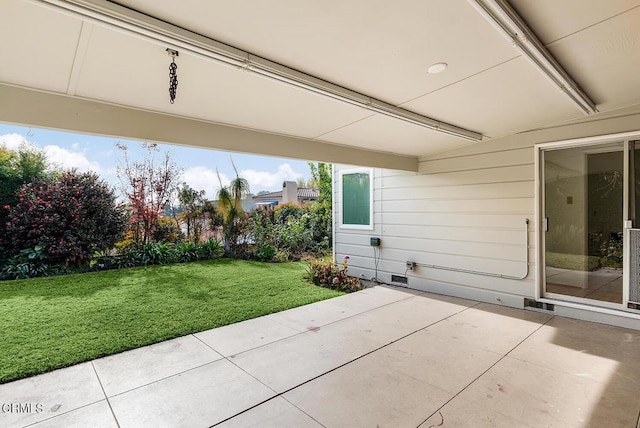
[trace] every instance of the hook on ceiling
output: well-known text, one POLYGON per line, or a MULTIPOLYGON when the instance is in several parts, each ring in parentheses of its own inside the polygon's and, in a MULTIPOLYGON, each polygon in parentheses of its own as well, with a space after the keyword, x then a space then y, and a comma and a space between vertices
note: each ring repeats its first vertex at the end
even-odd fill
POLYGON ((177 88, 178 84, 177 71, 177 65, 174 59, 180 55, 178 51, 173 49, 167 48, 166 50, 168 55, 172 57, 172 61, 169 67, 169 87, 170 103, 174 104, 176 96, 177 88))

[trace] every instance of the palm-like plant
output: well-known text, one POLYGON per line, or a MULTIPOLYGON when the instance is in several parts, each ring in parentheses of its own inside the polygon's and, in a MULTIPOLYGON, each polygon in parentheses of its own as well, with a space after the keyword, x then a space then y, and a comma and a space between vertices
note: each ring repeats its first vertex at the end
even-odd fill
POLYGON ((218 198, 218 207, 223 219, 223 233, 225 253, 231 254, 233 246, 237 245, 237 239, 239 234, 239 230, 236 226, 244 213, 242 206, 242 200, 250 194, 250 186, 246 179, 239 176, 238 171, 232 160, 232 164, 235 172, 236 178, 231 181, 228 186, 223 186, 219 172, 216 171, 220 185, 220 189, 217 194, 218 198))

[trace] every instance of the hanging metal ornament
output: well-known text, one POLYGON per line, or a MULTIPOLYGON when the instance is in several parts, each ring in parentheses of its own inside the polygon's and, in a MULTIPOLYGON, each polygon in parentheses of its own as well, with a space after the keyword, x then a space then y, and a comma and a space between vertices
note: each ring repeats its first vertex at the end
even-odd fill
POLYGON ((179 55, 178 51, 169 48, 165 49, 172 58, 172 62, 169 66, 169 87, 170 103, 173 104, 175 100, 178 83, 177 72, 177 65, 175 62, 175 58, 179 55))

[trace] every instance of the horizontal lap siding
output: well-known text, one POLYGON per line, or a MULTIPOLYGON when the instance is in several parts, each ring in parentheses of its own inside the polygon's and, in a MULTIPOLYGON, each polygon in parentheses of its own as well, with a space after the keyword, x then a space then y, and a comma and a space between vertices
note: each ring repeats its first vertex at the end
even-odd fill
POLYGON ((528 148, 514 149, 507 149, 503 151, 447 158, 421 161, 419 166, 419 170, 430 174, 459 171, 472 171, 480 169, 497 168, 502 168, 507 165, 510 166, 527 165, 532 163, 533 147, 528 148), (481 164, 482 168, 478 168, 481 164))
MULTIPOLYGON (((413 187, 449 187, 497 183, 503 183, 505 175, 510 176, 510 182, 526 182, 534 179, 534 172, 529 164, 510 167, 460 171, 444 173, 431 173, 428 182, 425 182, 422 174, 415 174, 399 173, 403 175, 392 175, 396 171, 388 171, 389 175, 385 175, 384 184, 386 189, 413 187)), ((423 161, 421 165, 427 164, 423 161)))
MULTIPOLYGON (((524 231, 520 237, 520 242, 516 244, 490 243, 485 243, 462 241, 450 241, 415 238, 402 238, 385 235, 384 240, 383 256, 392 260, 398 259, 391 256, 396 254, 403 262, 407 260, 419 261, 428 264, 438 264, 428 260, 439 255, 455 257, 460 256, 474 257, 479 264, 488 259, 492 260, 521 262, 525 260, 524 239, 524 231), (413 256, 409 259, 404 255, 408 251, 413 256)), ((370 242, 365 242, 359 237, 342 237, 336 239, 337 243, 343 245, 344 250, 349 249, 351 254, 371 255, 372 249, 368 248, 370 242), (364 245, 364 251, 360 248, 364 245)))
MULTIPOLYGON (((419 226, 401 225, 391 225, 387 224, 384 228, 384 232, 386 236, 392 236, 400 238, 415 238, 452 241, 507 244, 518 245, 523 241, 523 235, 511 233, 517 229, 501 228, 481 228, 467 227, 445 226, 437 226, 423 225, 419 226)), ((534 232, 531 222, 529 230, 529 238, 531 243, 535 239, 534 232)))
MULTIPOLYGON (((481 145, 439 155, 435 158, 420 160, 420 174, 374 169, 374 194, 375 230, 369 231, 340 229, 337 222, 335 247, 338 260, 349 255, 350 273, 367 277, 375 276, 374 250, 369 245, 369 237, 380 236, 383 242, 379 252, 377 277, 387 283, 393 275, 405 275, 409 278, 408 286, 445 292, 450 288, 474 290, 488 291, 519 296, 532 296, 534 292, 534 157, 533 145, 522 145, 503 148, 488 144, 485 152, 481 151, 481 145), (406 271, 405 261, 511 276, 521 276, 526 272, 525 251, 529 254, 529 274, 524 281, 428 268, 418 266, 414 272, 406 271), (527 217, 531 222, 525 236, 525 221, 527 217), (525 250, 525 242, 528 236, 530 246, 525 250)), ((336 211, 340 211, 339 190, 336 194, 336 211)))
POLYGON ((531 211, 527 205, 531 202, 531 198, 497 198, 495 199, 453 199, 443 200, 439 199, 435 200, 386 200, 382 202, 382 210, 387 215, 394 213, 405 213, 412 210, 427 213, 445 213, 466 214, 470 212, 486 215, 487 214, 501 214, 518 215, 527 214, 531 211))
POLYGON ((454 186, 426 187, 411 187, 390 189, 389 191, 385 191, 383 195, 393 200, 445 199, 498 199, 505 198, 534 197, 534 191, 531 180, 522 182, 508 182, 454 186))

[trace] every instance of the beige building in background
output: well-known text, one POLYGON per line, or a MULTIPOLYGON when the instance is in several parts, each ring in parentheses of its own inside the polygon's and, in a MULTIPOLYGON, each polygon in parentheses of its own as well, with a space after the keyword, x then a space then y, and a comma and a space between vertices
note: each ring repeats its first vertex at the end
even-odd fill
POLYGON ((319 197, 319 190, 314 188, 298 188, 296 182, 292 181, 284 181, 282 187, 282 191, 272 192, 254 196, 253 201, 258 205, 273 205, 275 206, 290 203, 297 205, 301 205, 306 203, 313 202, 319 197))

